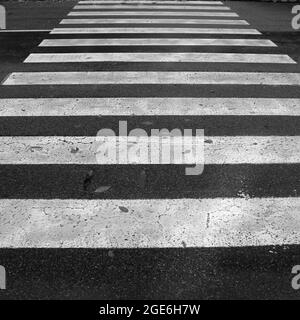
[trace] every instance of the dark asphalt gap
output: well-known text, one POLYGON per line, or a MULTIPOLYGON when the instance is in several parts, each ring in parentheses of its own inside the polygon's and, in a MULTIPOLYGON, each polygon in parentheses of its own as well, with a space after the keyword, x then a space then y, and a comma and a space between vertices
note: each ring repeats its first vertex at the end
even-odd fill
POLYGON ((280 40, 287 43, 291 42, 295 43, 300 41, 299 36, 299 31, 260 31, 265 37, 277 39, 278 41, 280 40))
POLYGON ((153 128, 159 129, 166 128, 170 130, 178 128, 182 131, 187 128, 196 129, 205 129, 205 136, 300 136, 300 117, 294 116, 194 116, 110 116, 100 116, 62 116, 36 117, 32 116, 28 117, 0 117, 0 136, 96 136, 98 131, 104 128, 108 128, 114 130, 118 135, 119 129, 119 121, 127 121, 128 125, 128 132, 133 129, 138 128, 144 129, 149 136, 153 128))
POLYGON ((251 86, 245 85, 159 85, 130 85, 123 84, 119 85, 55 85, 51 86, 47 85, 34 86, 0 86, 0 98, 64 98, 109 97, 135 97, 139 98, 144 97, 212 97, 232 97, 247 98, 299 98, 299 86, 267 86, 255 85, 251 86))
POLYGON ((34 29, 51 29, 57 25, 72 9, 78 1, 69 1, 71 0, 58 1, 54 0, 32 1, 23 0, 17 1, 11 0, 13 1, 1 1, 1 4, 5 6, 7 14, 7 29, 31 30, 34 29))
POLYGON ((15 67, 23 62, 23 61, 42 40, 46 37, 48 33, 35 32, 19 33, 0 33, 0 44, 1 42, 0 51, 0 81, 10 73, 14 71, 15 67))
POLYGON ((0 187, 0 198, 5 199, 173 199, 192 198, 196 199, 238 197, 295 197, 299 195, 300 189, 300 164, 266 164, 206 165, 203 174, 198 176, 185 176, 185 165, 74 165, 70 164, 30 165, 9 165, 0 165, 0 175, 3 182, 0 187), (104 193, 96 193, 95 190, 101 186, 111 186, 111 189, 104 193), (146 180, 142 177, 146 176, 146 180))
MULTIPOLYGON (((86 63, 26 63, 15 66, 12 72, 80 72, 111 71, 167 71, 171 72, 182 71, 209 72, 259 72, 298 73, 300 65, 292 64, 277 64, 255 63, 206 63, 196 62, 198 63, 190 62, 185 63, 177 62, 100 62, 92 62, 86 63)), ((169 84, 160 84, 160 86, 166 86, 169 84)), ((142 83, 140 86, 144 86, 142 83)))
POLYGON ((28 48, 29 49, 39 44, 45 37, 48 33, 49 32, 33 32, 27 31, 29 32, 8 32, 0 33, 0 40, 2 44, 0 48, 1 55, 3 53, 4 53, 8 52, 13 49, 18 50, 20 51, 28 48))
MULTIPOLYGON (((41 32, 35 33, 30 32, 28 33, 0 33, 0 44, 1 42, 0 51, 0 72, 4 71, 3 69, 8 62, 20 63, 32 52, 33 48, 37 47, 41 42, 46 37, 48 33, 41 32)), ((11 66, 12 68, 15 66, 11 66)))
POLYGON ((291 245, 287 246, 277 246, 218 248, 182 248, 150 249, 59 249, 0 249, 1 264, 5 266, 7 271, 7 290, 0 290, 0 299, 95 299, 99 300, 122 299, 161 299, 263 299, 292 299, 299 300, 300 292, 292 289, 291 284, 293 275, 291 273, 292 267, 300 263, 300 246, 291 245))

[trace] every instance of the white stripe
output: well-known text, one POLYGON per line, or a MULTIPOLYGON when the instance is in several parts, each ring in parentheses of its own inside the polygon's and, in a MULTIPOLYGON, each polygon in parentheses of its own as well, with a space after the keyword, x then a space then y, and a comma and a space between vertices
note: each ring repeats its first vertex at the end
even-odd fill
POLYGON ((150 1, 134 1, 130 0, 128 1, 124 0, 118 1, 105 1, 97 0, 99 1, 93 0, 95 1, 80 1, 79 4, 105 4, 109 5, 120 4, 134 4, 132 5, 141 4, 153 4, 151 5, 160 4, 168 4, 183 5, 187 5, 192 4, 192 5, 196 4, 201 5, 222 5, 224 4, 220 1, 156 1, 158 0, 150 1))
POLYGON ((198 6, 172 5, 165 5, 167 6, 162 5, 158 6, 152 5, 134 5, 136 6, 128 5, 78 5, 74 7, 75 11, 77 8, 78 10, 95 9, 99 10, 100 9, 145 9, 154 9, 158 10, 162 9, 166 9, 171 10, 169 9, 198 10, 209 10, 222 11, 226 11, 230 10, 230 8, 223 6, 198 6))
POLYGON ((67 15, 70 16, 128 16, 132 15, 133 17, 138 16, 198 16, 229 17, 238 17, 237 13, 231 12, 208 12, 210 11, 204 12, 195 11, 193 12, 187 11, 183 12, 179 11, 180 12, 172 11, 154 11, 148 10, 146 11, 77 11, 71 12, 67 15))
POLYGON ((276 44, 269 40, 261 39, 198 39, 166 38, 161 39, 147 38, 149 39, 135 38, 131 39, 127 38, 119 38, 117 39, 49 39, 43 40, 39 46, 44 47, 70 47, 77 46, 247 46, 270 47, 276 47, 276 44))
POLYGON ((107 18, 103 19, 99 18, 100 19, 63 19, 60 24, 206 24, 208 25, 212 24, 225 25, 250 25, 244 20, 240 20, 218 19, 146 19, 142 18, 136 19, 138 18, 132 19, 121 19, 107 18))
POLYGON ((199 199, 105 200, 64 200, 4 199, 0 200, 0 246, 14 248, 166 248, 201 247, 240 247, 247 246, 292 245, 300 245, 300 197, 291 197, 289 198, 254 198, 250 199, 234 198, 199 199), (123 208, 127 208, 129 212, 124 212, 123 208))
POLYGON ((14 29, 16 30, 11 29, 11 30, 6 29, 4 30, 0 30, 0 33, 22 33, 39 32, 50 32, 51 30, 50 28, 49 30, 47 29, 20 29, 22 30, 18 29, 14 29))
MULTIPOLYGON (((203 3, 203 2, 212 3, 210 2, 217 3, 219 1, 212 0, 203 1, 201 0, 81 0, 79 1, 85 2, 89 1, 93 2, 97 2, 98 1, 107 3, 108 2, 115 2, 113 3, 120 1, 123 3, 124 2, 138 2, 142 1, 149 2, 164 2, 164 3, 168 1, 173 1, 171 2, 177 1, 181 3, 184 2, 190 3, 195 1, 203 3)), ((218 3, 222 5, 224 3, 221 1, 218 3)))
POLYGON ((171 28, 163 27, 165 28, 160 27, 154 28, 136 28, 132 27, 126 28, 114 27, 116 28, 56 28, 52 30, 51 34, 97 34, 101 33, 105 34, 120 33, 160 33, 164 34, 173 33, 181 33, 185 34, 186 33, 191 34, 189 33, 206 34, 252 34, 259 35, 261 34, 258 30, 254 29, 241 29, 219 28, 171 28))
POLYGON ((300 116, 300 99, 278 99, 256 98, 47 98, 41 99, 35 98, 15 99, 0 99, 0 117, 23 116, 130 116, 128 115, 143 116, 175 115, 180 116, 224 116, 228 115, 241 116, 300 116))
POLYGON ((5 85, 68 85, 77 84, 86 85, 91 84, 95 85, 108 84, 135 84, 139 85, 144 84, 204 84, 218 85, 222 84, 241 85, 289 85, 300 86, 300 74, 294 73, 267 73, 227 72, 24 72, 19 73, 13 73, 2 83, 5 85))
MULTIPOLYGON (((118 1, 125 2, 138 2, 142 1, 149 2, 161 2, 172 1, 172 2, 176 1, 181 2, 179 3, 185 2, 189 3, 194 2, 196 1, 201 3, 205 2, 209 3, 214 2, 212 3, 216 3, 219 1, 212 0, 208 0, 204 1, 200 0, 79 0, 83 2, 89 1, 94 2, 100 1, 101 2, 114 2, 114 3, 118 1)), ((224 3, 221 1, 218 2, 222 5, 224 3)))
POLYGON ((272 63, 291 64, 296 63, 288 55, 264 54, 252 54, 220 53, 177 53, 172 52, 162 53, 131 53, 125 52, 127 53, 49 53, 51 54, 44 53, 30 54, 24 63, 66 63, 105 62, 109 61, 116 62, 189 62, 208 63, 212 62, 221 63, 272 63))
MULTIPOLYGON (((100 143, 95 137, 87 137, 31 136, 12 136, 7 137, 0 137, 1 152, 0 155, 0 164, 91 164, 112 165, 122 163, 113 157, 98 155, 100 143), (72 150, 77 150, 77 152, 72 152, 72 150)), ((205 164, 277 164, 300 163, 300 136, 235 136, 231 137, 223 136, 204 137, 211 143, 204 143, 205 153, 205 164)), ((107 137, 104 143, 108 150, 112 150, 115 148, 127 148, 126 136, 122 137, 107 137)), ((129 164, 160 164, 159 160, 151 161, 149 157, 137 158, 133 154, 129 164)), ((139 137, 139 145, 141 149, 150 151, 151 148, 149 144, 148 138, 139 137)), ((175 139, 174 144, 182 146, 181 138, 175 139)), ((194 145, 201 140, 195 140, 193 136, 189 143, 194 145)), ((190 159, 183 163, 193 163, 195 159, 190 159)), ((154 151, 160 146, 158 145, 153 145, 154 151)), ((128 151, 132 144, 129 143, 128 151)), ((157 153, 161 153, 158 149, 157 153)))

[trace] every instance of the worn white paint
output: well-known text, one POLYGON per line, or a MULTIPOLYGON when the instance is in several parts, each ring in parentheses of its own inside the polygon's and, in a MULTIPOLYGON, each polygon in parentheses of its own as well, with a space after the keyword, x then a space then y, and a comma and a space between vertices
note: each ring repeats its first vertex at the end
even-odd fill
POLYGON ((145 248, 217 247, 232 247, 300 244, 300 197, 291 197, 289 198, 232 198, 200 199, 102 200, 36 200, 0 199, 0 247, 5 248, 145 248))
POLYGON ((154 28, 144 27, 125 27, 103 28, 79 28, 54 28, 51 32, 51 34, 99 34, 128 33, 128 34, 135 33, 157 33, 166 34, 170 33, 195 34, 241 34, 250 34, 259 35, 261 34, 258 30, 254 29, 242 29, 238 28, 234 29, 228 28, 200 28, 202 27, 194 28, 178 28, 158 27, 154 28))
POLYGON ((72 25, 81 24, 184 24, 219 25, 249 25, 249 23, 244 20, 222 19, 151 19, 139 18, 141 19, 133 18, 135 19, 128 18, 124 19, 120 18, 88 18, 86 19, 64 19, 59 23, 64 24, 74 24, 72 25))
POLYGON ((164 115, 193 116, 271 116, 300 116, 300 99, 235 98, 148 98, 46 98, 0 99, 0 116, 5 117, 20 116, 24 117, 29 116, 126 116, 132 115, 137 116, 160 116, 164 115))
POLYGON ((43 40, 39 46, 44 47, 62 47, 85 46, 246 46, 269 47, 276 47, 276 44, 269 40, 261 39, 196 39, 168 38, 170 39, 140 38, 116 38, 114 39, 47 39, 43 40))
POLYGON ((90 1, 85 0, 83 1, 79 1, 79 4, 104 4, 108 5, 121 4, 130 4, 134 5, 145 4, 152 4, 150 5, 159 4, 165 4, 186 5, 195 4, 202 5, 222 5, 224 4, 220 1, 160 1, 154 0, 144 1, 146 0, 138 1, 127 0, 115 1, 105 1, 97 0, 99 1, 94 0, 90 1))
POLYGON ((296 62, 287 55, 279 54, 257 54, 235 53, 194 53, 188 52, 180 53, 176 52, 156 53, 151 52, 149 53, 133 53, 129 52, 121 53, 100 53, 94 52, 90 53, 86 52, 86 53, 38 53, 30 54, 24 63, 71 63, 100 62, 105 62, 109 61, 116 62, 187 62, 210 63, 216 62, 217 63, 262 63, 285 64, 296 64, 296 62))
POLYGON ((157 11, 153 10, 141 11, 142 10, 136 11, 117 11, 73 11, 68 14, 68 16, 130 16, 134 17, 141 16, 153 16, 153 18, 156 16, 200 16, 223 17, 239 17, 235 12, 226 12, 194 11, 169 11, 163 10, 157 11))
MULTIPOLYGON (((160 159, 152 160, 148 157, 138 158, 135 153, 130 151, 133 146, 136 146, 137 141, 142 150, 157 150, 156 154, 160 154, 159 145, 155 140, 141 137, 138 140, 135 138, 127 144, 127 136, 119 137, 107 137, 104 142, 104 138, 96 138, 96 131, 94 137, 29 136, 9 136, 0 137, 1 150, 0 157, 0 164, 114 164, 121 163, 114 157, 102 157, 98 148, 104 143, 110 150, 114 147, 121 149, 128 148, 128 152, 131 156, 130 164, 161 164, 160 159)), ((205 164, 267 164, 300 163, 300 136, 235 136, 231 137, 225 136, 215 136, 211 137, 205 137, 205 154, 205 164)), ((193 137, 185 140, 187 146, 197 145, 204 141, 193 137)), ((170 145, 182 145, 182 138, 176 137, 170 145)), ((183 163, 195 163, 192 154, 190 160, 183 163)), ((179 163, 180 160, 177 160, 169 163, 179 163)), ((181 159, 182 155, 178 155, 178 159, 181 159)), ((127 160, 124 160, 124 164, 127 164, 127 160)), ((169 143, 167 139, 164 143, 169 143)), ((119 134, 117 129, 116 135, 119 134)))
POLYGON ((300 74, 296 73, 278 73, 234 72, 127 72, 123 72, 28 72, 12 73, 3 83, 3 85, 76 85, 86 85, 91 84, 95 85, 108 84, 192 84, 204 85, 206 84, 215 85, 221 85, 225 84, 232 85, 285 85, 300 86, 300 74))
POLYGON ((30 32, 28 33, 34 32, 32 33, 36 32, 38 33, 41 32, 50 32, 51 30, 52 29, 47 30, 49 29, 12 29, 8 30, 10 29, 6 29, 4 30, 0 30, 0 33, 26 33, 30 32))
POLYGON ((90 9, 98 9, 96 10, 103 9, 145 9, 154 9, 158 10, 163 9, 173 10, 171 9, 190 10, 208 10, 223 11, 230 10, 230 8, 223 6, 214 6, 212 5, 208 6, 200 5, 202 6, 182 5, 149 5, 145 4, 137 5, 127 5, 129 4, 123 5, 86 5, 82 4, 74 7, 75 11, 77 9, 85 9, 83 10, 90 9))

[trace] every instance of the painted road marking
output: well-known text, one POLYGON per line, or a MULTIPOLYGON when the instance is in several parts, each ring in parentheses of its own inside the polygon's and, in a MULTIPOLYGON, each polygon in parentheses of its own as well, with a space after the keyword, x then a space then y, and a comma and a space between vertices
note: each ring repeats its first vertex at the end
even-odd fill
POLYGON ((30 54, 24 63, 76 63, 112 61, 113 62, 192 62, 209 63, 213 62, 220 63, 265 63, 296 64, 296 62, 286 55, 276 54, 255 54, 233 53, 189 53, 191 52, 183 53, 174 52, 160 53, 112 53, 98 53, 94 52, 95 53, 38 53, 30 54))
POLYGON ((139 18, 131 19, 124 19, 106 18, 104 19, 98 18, 94 19, 63 19, 60 24, 199 24, 212 25, 216 24, 221 25, 250 25, 244 20, 240 20, 218 19, 147 19, 143 18, 137 19, 139 18))
POLYGON ((153 5, 134 5, 136 6, 130 5, 87 5, 81 4, 83 5, 78 5, 73 8, 79 10, 84 9, 82 10, 90 9, 88 10, 95 9, 93 10, 106 9, 141 9, 145 10, 150 9, 154 9, 158 10, 165 9, 171 10, 173 9, 188 10, 208 10, 223 11, 227 11, 232 10, 228 7, 222 6, 195 6, 189 5, 191 6, 185 5, 153 5))
POLYGON ((131 5, 162 5, 160 4, 167 5, 196 5, 223 5, 223 3, 219 1, 82 1, 78 2, 79 5, 84 4, 97 4, 102 5, 100 4, 107 5, 118 5, 122 4, 131 5))
POLYGON ((57 47, 90 46, 247 46, 270 47, 277 47, 277 45, 270 40, 260 39, 192 39, 172 38, 156 39, 146 38, 148 39, 136 38, 131 39, 129 38, 117 38, 115 39, 49 39, 43 40, 39 46, 44 47, 57 47))
POLYGON ((10 30, 6 29, 4 30, 0 30, 0 33, 20 33, 37 32, 49 32, 52 30, 50 29, 51 30, 43 29, 23 29, 19 30, 21 29, 15 29, 17 30, 12 29, 10 30))
POLYGON ((7 248, 155 248, 182 248, 183 244, 188 247, 232 247, 300 244, 300 197, 281 198, 254 198, 176 199, 126 200, 70 200, 0 199, 0 246, 7 248))
POLYGON ((108 5, 121 4, 130 4, 134 5, 141 4, 149 4, 153 5, 160 4, 167 4, 184 5, 188 5, 192 4, 192 5, 196 4, 205 5, 222 5, 224 4, 220 1, 155 1, 144 1, 146 0, 140 1, 131 1, 133 0, 128 1, 124 0, 118 1, 99 1, 93 0, 95 1, 80 1, 79 4, 104 4, 108 5))
POLYGON ((139 85, 146 84, 194 84, 203 85, 207 84, 214 85, 269 85, 277 85, 300 86, 300 74, 296 73, 278 73, 234 72, 20 72, 10 74, 8 78, 2 83, 5 85, 73 85, 71 84, 83 85, 94 84, 92 85, 111 84, 135 84, 139 85))
MULTIPOLYGON (((95 136, 91 137, 73 136, 68 137, 62 136, 34 136, 30 137, 26 136, 2 136, 0 140, 1 145, 0 164, 92 164, 111 165, 118 164, 118 160, 113 157, 106 156, 96 157, 97 151, 100 145, 95 136), (74 149, 79 151, 72 153, 74 149)), ((204 138, 211 143, 205 143, 204 148, 205 164, 283 164, 300 163, 300 136, 218 136, 206 137, 204 138)), ((117 145, 121 148, 127 147, 127 136, 122 137, 106 137, 105 146, 109 146, 110 149, 117 145)), ((130 164, 161 164, 158 158, 152 163, 150 157, 139 158, 133 153, 131 159, 137 162, 130 164)), ((139 143, 150 152, 150 142, 147 138, 139 137, 139 143)), ((201 141, 192 136, 186 144, 195 146, 201 141)), ((182 142, 181 137, 176 137, 171 144, 182 146, 182 142)), ((186 163, 195 163, 195 157, 191 157, 186 163)), ((154 144, 151 148, 159 148, 159 144, 154 144)), ((181 159, 182 153, 175 158, 181 159)), ((161 154, 158 149, 156 154, 161 154)), ((175 163, 183 163, 180 161, 175 163)), ((125 162, 121 164, 128 164, 125 162)))
POLYGON ((205 11, 207 12, 191 11, 183 11, 185 12, 177 11, 154 11, 149 10, 145 11, 78 11, 70 12, 67 16, 128 16, 132 15, 133 17, 138 16, 194 16, 203 16, 224 17, 238 17, 238 14, 231 12, 213 12, 205 11))
POLYGON ((254 29, 242 29, 238 28, 234 29, 226 28, 174 28, 163 27, 151 28, 146 27, 142 28, 136 27, 116 27, 114 28, 54 28, 51 32, 51 34, 98 34, 126 33, 177 33, 188 34, 192 33, 203 34, 250 34, 259 35, 261 34, 258 30, 254 29))
POLYGON ((165 116, 169 115, 186 116, 279 116, 300 117, 300 99, 236 98, 187 98, 182 98, 50 98, 0 99, 0 117, 29 116, 27 117, 40 116, 129 116, 134 114, 136 116, 156 116, 158 115, 165 116))

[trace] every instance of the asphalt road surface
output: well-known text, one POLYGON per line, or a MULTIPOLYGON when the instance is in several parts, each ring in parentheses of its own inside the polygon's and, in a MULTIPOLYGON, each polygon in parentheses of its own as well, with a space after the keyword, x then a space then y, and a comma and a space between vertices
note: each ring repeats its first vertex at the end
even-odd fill
POLYGON ((300 299, 300 292, 292 288, 292 267, 300 264, 300 44, 299 31, 291 29, 292 4, 228 1, 141 1, 137 4, 114 0, 0 2, 7 9, 7 30, 0 30, 0 264, 6 269, 6 290, 0 290, 0 299, 272 299, 300 299), (103 127, 118 133, 120 121, 127 122, 127 131, 140 127, 149 135, 152 129, 194 129, 204 129, 205 167, 201 175, 186 175, 187 164, 149 163, 136 156, 136 163, 119 163, 115 159, 95 156, 98 147, 96 135, 103 127))

